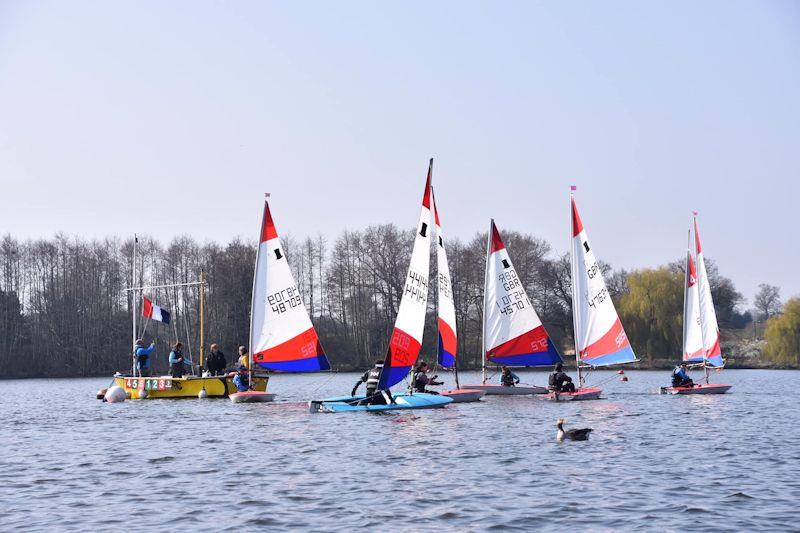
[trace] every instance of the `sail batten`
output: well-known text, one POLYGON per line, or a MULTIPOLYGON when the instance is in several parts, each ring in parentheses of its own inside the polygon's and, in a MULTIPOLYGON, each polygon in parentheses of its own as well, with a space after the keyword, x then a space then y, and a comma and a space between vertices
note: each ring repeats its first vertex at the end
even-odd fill
POLYGON ((528 296, 511 260, 494 221, 491 220, 485 282, 484 336, 485 360, 498 364, 509 366, 540 366, 551 365, 562 360, 558 352, 546 331, 528 296))
POLYGON ((591 246, 574 198, 571 196, 573 314, 576 355, 581 363, 592 366, 605 366, 636 361, 636 357, 618 315, 603 278, 602 271, 591 246))
POLYGON ((277 371, 298 372, 311 372, 331 369, 330 365, 306 309, 282 248, 267 200, 265 201, 260 234, 260 242, 257 252, 251 304, 250 347, 253 362, 263 368, 277 371))
POLYGON ((431 158, 428 172, 414 244, 401 300, 379 382, 379 388, 385 390, 405 379, 418 357, 421 347, 427 303, 429 282, 430 244, 431 233, 430 220, 432 165, 433 161, 431 158))

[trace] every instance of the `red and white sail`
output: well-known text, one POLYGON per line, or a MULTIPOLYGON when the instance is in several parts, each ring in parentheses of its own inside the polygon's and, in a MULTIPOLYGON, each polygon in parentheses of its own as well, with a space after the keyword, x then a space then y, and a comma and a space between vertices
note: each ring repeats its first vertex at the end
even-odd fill
POLYGON ((577 355, 582 363, 594 366, 602 366, 636 361, 636 357, 621 323, 603 278, 602 271, 596 259, 577 209, 574 197, 571 197, 572 225, 572 280, 574 329, 577 355))
POLYGON ((281 371, 300 372, 328 370, 330 366, 304 304, 282 248, 268 205, 265 201, 255 269, 251 304, 250 349, 254 363, 264 368, 281 371))
POLYGON ((489 230, 485 281, 483 334, 486 360, 500 365, 515 366, 543 366, 560 362, 561 358, 534 308, 514 267, 495 223, 491 220, 489 230))
POLYGON ((449 368, 454 366, 457 354, 457 340, 456 319, 452 285, 438 210, 435 199, 435 194, 431 188, 431 200, 433 207, 437 241, 437 296, 438 350, 438 362, 441 366, 449 368))
POLYGON ((684 298, 683 348, 683 361, 688 362, 702 362, 704 358, 703 338, 701 324, 697 272, 691 250, 687 250, 686 268, 684 298))
POLYGON ((721 352, 720 341, 720 334, 709 281, 700 238, 696 213, 695 212, 694 225, 694 231, 696 252, 699 304, 702 334, 703 339, 704 357, 707 365, 720 367, 724 364, 721 352))
POLYGON ((387 389, 403 380, 416 362, 421 348, 427 304, 429 277, 431 222, 431 196, 432 160, 431 158, 422 201, 422 204, 408 271, 405 281, 403 293, 378 386, 382 390, 387 389))

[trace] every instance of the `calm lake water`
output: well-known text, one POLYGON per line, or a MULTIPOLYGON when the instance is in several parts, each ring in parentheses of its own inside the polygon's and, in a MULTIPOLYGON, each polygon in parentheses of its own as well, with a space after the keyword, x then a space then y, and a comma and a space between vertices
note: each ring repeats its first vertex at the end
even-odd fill
MULTIPOLYGON (((304 399, 350 392, 357 374, 275 376, 269 387, 282 401, 271 404, 234 404, 227 400, 159 400, 106 404, 94 399, 95 390, 108 384, 108 379, 0 381, 0 530, 165 530, 178 527, 203 530, 296 529, 333 530, 371 529, 414 530, 553 530, 569 528, 596 530, 798 530, 800 526, 800 415, 796 397, 800 372, 731 370, 713 378, 734 385, 729 395, 675 397, 653 394, 668 378, 668 372, 629 372, 630 381, 622 384, 613 373, 594 373, 593 382, 608 379, 604 401, 556 404, 529 397, 490 397, 477 404, 452 405, 440 410, 385 413, 309 414, 304 399), (594 427, 589 442, 556 443, 555 419, 565 416, 568 427, 594 427)), ((524 382, 545 383, 546 373, 523 373, 524 382)))

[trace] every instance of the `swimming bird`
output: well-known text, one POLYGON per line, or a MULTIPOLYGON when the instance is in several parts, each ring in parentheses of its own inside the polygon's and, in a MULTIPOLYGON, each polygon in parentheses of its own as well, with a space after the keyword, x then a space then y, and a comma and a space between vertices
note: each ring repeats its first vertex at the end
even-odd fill
POLYGON ((557 441, 561 442, 564 440, 574 440, 579 441, 588 440, 589 433, 593 431, 592 428, 588 428, 564 430, 563 425, 565 421, 564 419, 557 419, 557 426, 558 430, 557 435, 557 441))

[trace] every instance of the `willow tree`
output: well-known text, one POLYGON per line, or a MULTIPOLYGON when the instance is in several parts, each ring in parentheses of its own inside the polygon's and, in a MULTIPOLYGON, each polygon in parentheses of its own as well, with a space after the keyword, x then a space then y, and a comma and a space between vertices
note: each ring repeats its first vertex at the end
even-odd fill
POLYGON ((629 338, 638 356, 643 359, 650 359, 654 357, 674 355, 681 352, 683 311, 683 275, 666 267, 655 269, 649 269, 631 272, 627 280, 627 290, 619 299, 618 311, 629 338))
POLYGON ((765 333, 767 344, 764 354, 767 359, 774 363, 800 365, 800 298, 795 297, 787 301, 784 306, 783 313, 768 320, 765 333))

